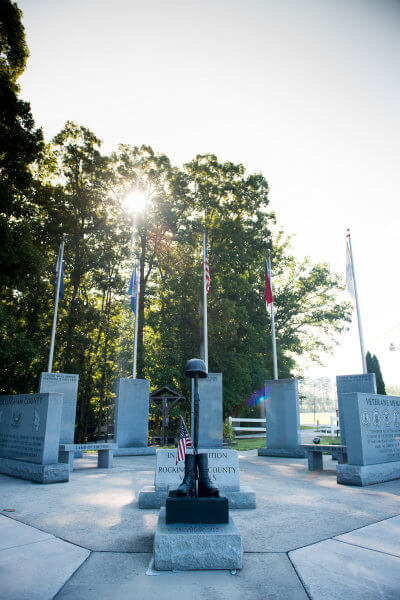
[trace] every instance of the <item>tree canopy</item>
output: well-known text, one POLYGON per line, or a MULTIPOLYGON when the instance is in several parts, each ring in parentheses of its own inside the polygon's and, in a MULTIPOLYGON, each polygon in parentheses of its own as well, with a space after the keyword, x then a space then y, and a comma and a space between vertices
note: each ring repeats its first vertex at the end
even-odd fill
POLYGON ((381 371, 380 364, 376 355, 373 355, 368 351, 366 355, 367 373, 375 373, 376 379, 377 393, 380 394, 386 395, 385 385, 381 371))
POLYGON ((206 230, 211 281, 208 297, 209 371, 224 373, 224 414, 252 414, 245 400, 273 374, 269 315, 265 308, 264 263, 267 252, 271 250, 276 316, 276 331, 280 377, 293 375, 299 356, 317 360, 321 351, 327 351, 350 320, 350 305, 341 300, 342 281, 327 264, 313 264, 309 258, 298 262, 283 231, 278 229, 270 204, 268 182, 261 173, 247 173, 244 165, 221 161, 213 154, 198 155, 182 167, 174 166, 168 157, 147 146, 120 145, 111 155, 102 154, 101 141, 90 129, 69 121, 50 143, 43 145, 41 130, 35 128, 29 104, 19 99, 16 80, 24 68, 27 53, 20 11, 13 2, 0 1, 0 72, 1 84, 0 165, 0 226, 4 241, 0 255, 0 291, 2 303, 0 317, 2 370, 0 374, 1 393, 37 391, 39 372, 46 370, 54 302, 53 271, 62 234, 66 234, 64 274, 66 294, 60 302, 53 371, 79 373, 77 440, 83 441, 91 428, 99 428, 112 407, 115 379, 132 373, 133 321, 127 295, 134 254, 140 257, 139 339, 137 376, 150 378, 152 389, 165 384, 191 396, 182 372, 186 360, 203 352, 202 325, 202 232, 206 230), (136 220, 136 232, 132 248, 133 219, 124 202, 133 192, 145 194, 146 205, 136 220))

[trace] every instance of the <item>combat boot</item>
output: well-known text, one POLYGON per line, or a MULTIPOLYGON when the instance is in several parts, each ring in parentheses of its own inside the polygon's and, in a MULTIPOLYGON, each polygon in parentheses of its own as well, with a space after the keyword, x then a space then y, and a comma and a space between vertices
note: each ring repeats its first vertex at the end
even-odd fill
POLYGON ((219 491, 217 487, 213 485, 209 477, 208 468, 208 454, 202 453, 197 455, 197 465, 199 477, 198 478, 198 496, 212 496, 219 497, 219 491))
POLYGON ((184 478, 177 490, 176 493, 179 496, 183 496, 194 495, 195 491, 195 456, 192 454, 185 454, 185 473, 184 478))

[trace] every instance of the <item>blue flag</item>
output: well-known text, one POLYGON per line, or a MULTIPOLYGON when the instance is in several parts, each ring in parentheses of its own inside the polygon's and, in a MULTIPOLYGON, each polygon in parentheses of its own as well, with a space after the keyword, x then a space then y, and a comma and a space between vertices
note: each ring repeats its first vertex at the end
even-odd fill
POLYGON ((131 277, 129 289, 129 294, 131 297, 130 307, 136 317, 137 290, 136 265, 136 263, 131 277))
MULTIPOLYGON (((64 290, 63 269, 63 265, 62 263, 61 270, 61 276, 59 292, 59 299, 63 298, 64 294, 64 290)), ((58 267, 60 258, 60 254, 59 254, 56 265, 53 271, 53 284, 56 289, 57 286, 57 279, 58 267)))

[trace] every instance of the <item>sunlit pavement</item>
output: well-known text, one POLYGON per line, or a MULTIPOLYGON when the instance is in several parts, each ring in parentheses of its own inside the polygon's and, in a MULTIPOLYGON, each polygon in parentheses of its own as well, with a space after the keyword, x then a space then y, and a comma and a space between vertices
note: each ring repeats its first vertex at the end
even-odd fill
POLYGON ((236 510, 231 512, 243 538, 244 553, 243 569, 235 574, 225 571, 155 573, 151 566, 152 545, 158 510, 140 510, 136 503, 141 487, 153 484, 155 457, 115 457, 113 470, 97 469, 94 454, 77 461, 69 483, 41 485, 0 475, 0 597, 5 600, 43 600, 54 598, 110 600, 153 598, 174 599, 183 594, 195 599, 313 599, 317 600, 400 599, 400 480, 362 488, 341 486, 336 483, 336 465, 329 456, 324 456, 324 472, 308 473, 306 460, 258 457, 256 451, 240 452, 241 484, 250 486, 256 492, 257 506, 256 510, 236 510))

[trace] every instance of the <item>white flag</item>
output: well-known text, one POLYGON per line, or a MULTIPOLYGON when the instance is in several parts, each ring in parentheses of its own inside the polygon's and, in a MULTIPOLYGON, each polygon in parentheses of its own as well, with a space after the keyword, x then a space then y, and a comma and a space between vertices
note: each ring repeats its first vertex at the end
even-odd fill
POLYGON ((353 274, 353 270, 352 263, 348 237, 346 243, 346 283, 347 289, 352 298, 355 299, 354 279, 353 274))

